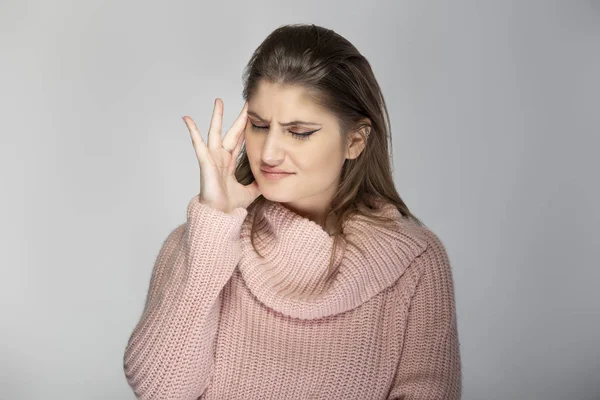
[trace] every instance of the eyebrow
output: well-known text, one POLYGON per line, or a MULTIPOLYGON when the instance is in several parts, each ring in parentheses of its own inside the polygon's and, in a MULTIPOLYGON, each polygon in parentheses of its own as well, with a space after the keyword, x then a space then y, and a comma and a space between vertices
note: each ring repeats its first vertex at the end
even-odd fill
MULTIPOLYGON (((284 123, 280 123, 281 126, 285 126, 285 127, 293 125, 314 125, 318 126, 322 125, 317 123, 311 122, 297 120, 296 120, 284 123)), ((255 112, 251 111, 247 111, 247 114, 254 117, 258 119, 262 122, 270 122, 268 121, 267 121, 261 117, 255 112)))

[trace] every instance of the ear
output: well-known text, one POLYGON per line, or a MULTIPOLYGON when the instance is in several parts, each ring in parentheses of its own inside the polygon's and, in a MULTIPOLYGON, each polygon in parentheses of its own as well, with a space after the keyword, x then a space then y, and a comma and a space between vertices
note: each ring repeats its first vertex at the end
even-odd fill
POLYGON ((370 132, 371 128, 371 124, 369 119, 362 119, 358 125, 362 127, 348 135, 347 144, 345 155, 345 159, 354 159, 358 157, 366 146, 366 140, 370 132))

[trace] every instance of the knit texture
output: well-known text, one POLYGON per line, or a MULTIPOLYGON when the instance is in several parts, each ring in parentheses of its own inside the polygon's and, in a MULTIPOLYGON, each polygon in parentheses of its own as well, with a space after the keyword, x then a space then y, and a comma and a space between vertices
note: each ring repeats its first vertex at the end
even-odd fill
POLYGON ((249 242, 253 213, 241 207, 226 214, 201 203, 196 194, 187 206, 187 221, 173 230, 165 240, 156 259, 143 312, 128 341, 123 360, 126 379, 139 399, 230 399, 382 399, 461 399, 461 367, 452 271, 445 248, 435 233, 402 216, 395 207, 386 203, 377 210, 396 219, 391 227, 382 228, 356 216, 347 222, 344 232, 356 245, 338 246, 333 273, 328 269, 334 239, 316 223, 295 213, 276 202, 266 201, 265 214, 259 218, 256 244, 262 259, 249 242))

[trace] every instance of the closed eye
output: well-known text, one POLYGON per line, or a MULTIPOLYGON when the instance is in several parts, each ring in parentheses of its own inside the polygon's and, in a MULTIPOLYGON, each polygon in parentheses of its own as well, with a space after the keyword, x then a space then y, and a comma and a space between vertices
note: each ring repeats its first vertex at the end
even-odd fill
MULTIPOLYGON (((293 137, 303 140, 305 140, 309 138, 309 136, 321 129, 318 129, 313 131, 302 133, 295 132, 288 130, 288 132, 292 134, 293 137)), ((251 125, 252 129, 259 131, 266 130, 268 130, 268 126, 260 126, 254 125, 251 121, 251 125)))

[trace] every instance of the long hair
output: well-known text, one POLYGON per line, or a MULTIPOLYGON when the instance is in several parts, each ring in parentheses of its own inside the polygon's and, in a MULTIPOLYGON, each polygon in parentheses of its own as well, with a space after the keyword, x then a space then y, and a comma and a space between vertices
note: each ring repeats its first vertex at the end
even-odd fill
MULTIPOLYGON (((346 160, 341 170, 340 183, 335 193, 325 220, 332 214, 334 223, 334 242, 330 265, 331 272, 335 252, 340 240, 351 241, 344 236, 343 225, 351 216, 361 216, 378 225, 391 222, 391 219, 376 214, 377 202, 391 203, 404 216, 420 225, 424 225, 409 209, 396 190, 391 165, 391 153, 388 148, 388 140, 391 148, 391 126, 387 109, 381 89, 367 60, 349 41, 334 31, 312 24, 292 24, 278 27, 260 44, 251 57, 243 73, 243 100, 251 99, 261 80, 284 85, 298 85, 307 90, 318 104, 335 115, 339 123, 342 139, 347 145, 348 133, 359 130, 367 144, 358 157, 346 160)), ((243 145, 236 167, 235 178, 242 184, 246 185, 255 181, 246 151, 243 145)), ((251 231, 251 242, 256 252, 255 239, 256 225, 266 199, 261 194, 248 208, 255 211, 251 231)))

